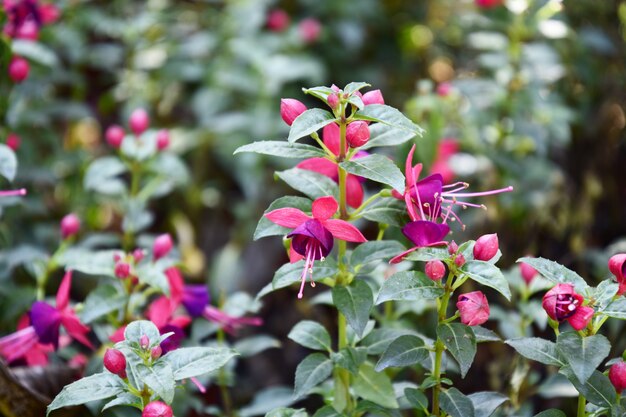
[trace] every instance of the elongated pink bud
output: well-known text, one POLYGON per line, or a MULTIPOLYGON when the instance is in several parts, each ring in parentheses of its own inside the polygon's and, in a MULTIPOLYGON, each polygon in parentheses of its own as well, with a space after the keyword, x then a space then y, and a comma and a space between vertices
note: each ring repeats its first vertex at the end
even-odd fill
POLYGON ((347 126, 346 133, 346 138, 348 143, 350 147, 355 148, 360 147, 366 144, 370 137, 369 127, 365 121, 356 121, 351 123, 347 126))
POLYGON ((328 95, 327 101, 330 108, 334 110, 337 109, 337 108, 339 104, 339 98, 337 94, 335 93, 328 95))
POLYGON ((439 260, 431 260, 426 263, 425 268, 425 273, 431 280, 435 281, 439 281, 444 277, 446 272, 446 268, 443 262, 439 260))
POLYGON ((153 246, 153 254, 154 260, 158 260, 169 253, 173 246, 173 243, 170 234, 162 234, 155 239, 153 246))
POLYGON ((268 29, 275 32, 281 32, 288 28, 290 22, 290 18, 286 11, 280 9, 276 9, 268 12, 267 20, 266 24, 268 29))
POLYGON ((156 141, 157 149, 160 151, 165 149, 169 146, 170 140, 169 132, 167 129, 163 129, 158 131, 156 137, 156 141))
POLYGON ((378 88, 377 90, 373 90, 366 93, 362 95, 362 100, 365 105, 376 104, 385 104, 384 99, 382 93, 378 88))
POLYGON ((139 135, 145 131, 149 126, 150 121, 148 113, 142 108, 138 108, 133 111, 130 116, 129 120, 129 124, 131 129, 135 134, 135 135, 139 135))
POLYGON ((448 253, 451 255, 455 254, 458 250, 458 246, 454 240, 450 242, 448 246, 448 253))
POLYGON ((15 152, 18 150, 21 144, 21 137, 14 133, 9 133, 6 140, 6 145, 15 152))
POLYGON ((123 378, 127 378, 126 369, 126 360, 124 355, 121 351, 114 349, 107 349, 104 356, 103 362, 106 369, 112 373, 117 375, 123 378))
POLYGON ((141 336, 140 341, 140 347, 145 350, 146 349, 150 346, 150 341, 147 335, 146 336, 145 334, 141 336))
POLYGON ((159 346, 155 346, 151 351, 151 358, 154 360, 158 359, 162 354, 162 348, 159 346))
POLYGON ((62 238, 66 239, 76 234, 79 230, 81 226, 81 222, 78 216, 73 213, 71 213, 62 218, 60 225, 62 238))
POLYGON ((529 285, 537 274, 539 274, 537 270, 531 266, 525 263, 520 263, 520 267, 519 265, 521 275, 527 285, 529 285))
POLYGON ((462 267, 466 262, 466 260, 463 254, 462 253, 458 253, 460 254, 457 254, 454 260, 455 265, 458 267, 462 267))
POLYGON ((124 279, 128 277, 130 274, 130 265, 124 262, 120 262, 115 265, 114 271, 116 276, 116 277, 120 279, 124 279))
POLYGON ((499 244, 497 234, 492 234, 484 235, 477 239, 473 249, 474 259, 482 261, 488 261, 492 259, 497 253, 499 248, 499 244))
POLYGON ((152 401, 145 406, 142 413, 142 417, 173 417, 173 412, 170 406, 163 402, 159 401, 152 401))
POLYGON ((291 126, 296 118, 305 111, 308 109, 303 103, 295 99, 287 98, 285 99, 281 99, 281 103, 280 110, 281 116, 287 125, 291 126))
POLYGON ((105 135, 106 140, 109 145, 114 148, 117 149, 121 147, 125 134, 124 130, 121 126, 117 125, 112 125, 106 130, 105 135))
POLYGON ((25 80, 28 76, 30 67, 28 61, 21 57, 13 57, 9 65, 8 72, 10 77, 15 83, 19 83, 25 80))
POLYGON ((626 387, 626 364, 624 361, 620 361, 620 362, 613 364, 609 370, 609 374, 608 374, 610 382, 611 382, 618 394, 622 392, 626 387))

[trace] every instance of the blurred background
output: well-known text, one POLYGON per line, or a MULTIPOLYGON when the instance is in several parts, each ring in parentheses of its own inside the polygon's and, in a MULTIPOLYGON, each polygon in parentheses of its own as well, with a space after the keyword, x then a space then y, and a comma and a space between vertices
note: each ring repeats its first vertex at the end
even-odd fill
MULTIPOLYGON (((255 295, 287 259, 280 238, 252 239, 257 221, 275 197, 298 194, 272 175, 275 170, 291 168, 290 162, 251 154, 232 155, 236 148, 251 141, 284 139, 288 130, 279 115, 280 97, 298 98, 310 107, 318 104, 300 88, 363 81, 382 91, 386 104, 396 107, 427 130, 425 137, 416 139, 418 158, 427 170, 441 172, 448 181, 466 180, 474 191, 514 185, 515 192, 487 199, 489 209, 464 212, 467 230, 454 229, 454 240, 474 239, 484 233, 498 232, 503 268, 513 267, 516 259, 529 254, 553 259, 577 271, 592 284, 609 276, 605 262, 611 254, 626 249, 626 1, 468 0, 427 0, 410 2, 397 0, 324 1, 209 0, 179 1, 68 0, 55 2, 61 12, 57 21, 42 28, 37 42, 13 41, 12 52, 30 61, 29 79, 11 88, 6 76, 8 61, 3 59, 0 140, 19 135, 17 184, 30 190, 26 198, 0 200, 2 219, 0 226, 0 330, 8 333, 35 297, 27 272, 58 243, 58 220, 69 211, 78 213, 91 233, 100 236, 123 227, 113 201, 83 189, 83 177, 90 161, 112 152, 104 139, 104 130, 112 124, 126 125, 130 112, 139 106, 148 110, 154 127, 171 129, 171 148, 185 161, 188 174, 169 195, 155 200, 149 208, 155 215, 144 227, 145 233, 170 232, 178 243, 187 277, 195 282, 208 282, 216 299, 240 290, 255 295)), ((267 321, 263 331, 284 342, 281 350, 273 349, 239 364, 235 401, 245 405, 260 388, 291 384, 296 364, 307 353, 285 337, 298 320, 314 317, 332 327, 333 320, 325 306, 296 300, 295 291, 283 290, 264 297, 260 315, 267 321)), ((507 371, 488 366, 490 357, 512 353, 501 346, 483 348, 470 387, 506 391, 507 371)), ((392 151, 401 167, 410 143, 392 151)), ((548 396, 531 396, 536 404, 553 401, 548 396)), ((324 288, 308 289, 311 298, 324 288)))

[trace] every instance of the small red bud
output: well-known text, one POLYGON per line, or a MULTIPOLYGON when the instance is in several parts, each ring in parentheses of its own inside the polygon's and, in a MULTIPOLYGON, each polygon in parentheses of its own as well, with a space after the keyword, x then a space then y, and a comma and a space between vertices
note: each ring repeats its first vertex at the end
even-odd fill
POLYGON ((527 285, 531 285, 530 284, 534 278, 538 273, 536 269, 529 265, 525 263, 520 263, 519 267, 522 278, 523 278, 527 285))
POLYGON ((309 44, 315 42, 319 37, 321 33, 322 26, 318 20, 313 18, 308 18, 303 20, 302 20, 298 26, 298 29, 300 36, 305 43, 309 44))
POLYGON ((434 281, 438 281, 442 279, 445 275, 446 270, 445 266, 443 262, 439 260, 431 260, 426 263, 425 268, 425 273, 430 279, 434 281))
POLYGON ((484 8, 492 8, 501 5, 503 2, 503 0, 475 0, 475 4, 479 7, 484 8))
POLYGON ((150 121, 148 113, 142 108, 138 108, 133 111, 130 116, 129 120, 129 124, 132 131, 138 136, 142 133, 148 128, 150 121))
POLYGON ((373 90, 366 93, 362 95, 362 100, 365 105, 376 104, 385 104, 384 99, 382 93, 378 88, 377 90, 373 90))
POLYGON ((454 261, 456 266, 458 267, 462 267, 466 262, 466 260, 462 253, 458 253, 460 254, 457 254, 454 261))
POLYGON ((436 89, 436 93, 441 97, 445 97, 449 95, 452 89, 452 85, 449 83, 445 82, 439 84, 436 89))
POLYGON ((15 152, 18 150, 21 144, 21 137, 14 133, 9 133, 6 140, 6 145, 15 152))
POLYGON ((78 216, 73 213, 71 213, 62 218, 60 225, 62 238, 66 239, 76 234, 79 230, 81 226, 81 222, 78 216))
POLYGON ((492 259, 497 253, 499 248, 499 244, 497 234, 492 234, 484 235, 478 238, 474 246, 473 251, 474 259, 482 261, 488 261, 492 259))
POLYGON ((120 262, 115 265, 114 273, 115 272, 116 277, 120 279, 124 279, 128 277, 130 274, 130 265, 124 262, 120 262))
POLYGON ((626 387, 626 362, 620 360, 620 362, 613 364, 609 370, 609 374, 608 374, 610 382, 611 382, 618 394, 622 392, 626 387))
POLYGON ((450 242, 448 246, 448 253, 451 255, 456 254, 456 253, 458 250, 458 246, 455 242, 454 240, 450 242))
POLYGON ((116 253, 113 255, 113 259, 115 263, 119 262, 122 258, 122 256, 120 254, 116 253))
POLYGON ((142 413, 142 417, 173 417, 173 412, 170 406, 160 401, 152 401, 145 406, 142 413))
POLYGON ((124 130, 121 126, 117 125, 112 125, 106 130, 105 135, 106 140, 109 145, 114 148, 117 149, 121 147, 125 134, 124 130))
POLYGON ((145 254, 144 250, 139 248, 138 248, 133 251, 132 255, 135 261, 135 263, 139 263, 144 258, 145 254))
POLYGON ((350 147, 355 148, 360 147, 366 144, 370 137, 369 127, 365 121, 356 121, 351 123, 347 126, 346 133, 346 138, 348 143, 350 147))
POLYGON ((25 80, 28 76, 30 67, 28 62, 25 58, 14 56, 9 65, 8 72, 10 77, 15 83, 19 83, 25 80))
POLYGON ((151 352, 151 358, 154 360, 158 359, 162 354, 162 348, 159 346, 157 346, 153 348, 151 352))
POLYGON ((158 131, 156 137, 156 142, 157 148, 160 152, 161 151, 165 149, 169 146, 170 140, 169 132, 167 129, 163 129, 158 131))
POLYGON ((107 349, 104 356, 103 362, 106 369, 112 373, 117 375, 123 378, 127 378, 126 369, 126 360, 124 355, 121 351, 114 349, 107 349))
POLYGON ((281 103, 280 110, 281 116, 287 125, 291 126, 295 119, 308 109, 303 103, 295 99, 287 98, 285 99, 281 99, 281 103))
POLYGON ((170 234, 162 234, 155 239, 153 246, 153 254, 154 260, 158 260, 169 253, 173 246, 173 243, 170 234))
POLYGON ((339 98, 337 94, 335 93, 328 95, 327 101, 330 108, 334 110, 338 107, 339 103, 339 98))
POLYGON ((280 9, 276 9, 269 12, 267 18, 267 22, 266 24, 268 29, 275 32, 281 32, 288 28, 290 22, 290 18, 288 14, 284 10, 280 9))
POLYGON ((140 339, 140 347, 145 350, 146 349, 149 347, 150 343, 150 341, 147 335, 142 335, 140 339))

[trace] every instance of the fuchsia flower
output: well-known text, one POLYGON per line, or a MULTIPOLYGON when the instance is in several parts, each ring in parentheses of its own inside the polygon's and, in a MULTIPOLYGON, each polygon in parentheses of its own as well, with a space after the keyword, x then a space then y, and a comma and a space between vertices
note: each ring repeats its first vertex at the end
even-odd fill
POLYGON ((322 260, 332 251, 334 238, 351 242, 366 242, 365 238, 357 228, 346 221, 332 218, 339 208, 336 200, 331 196, 325 196, 315 200, 312 205, 312 217, 296 208, 283 208, 274 210, 264 215, 269 220, 281 226, 295 229, 286 236, 292 238, 291 251, 298 255, 290 257, 292 262, 298 259, 305 259, 305 265, 301 277, 301 284, 298 298, 302 298, 304 286, 308 273, 313 281, 312 272, 315 260, 322 260))
POLYGON ((626 254, 617 254, 611 257, 608 262, 608 266, 610 271, 616 278, 619 285, 618 295, 623 295, 626 291, 626 254))
POLYGON ((72 271, 68 270, 63 279, 56 295, 56 308, 42 301, 37 301, 32 305, 29 315, 31 325, 0 339, 0 356, 11 362, 28 354, 30 350, 38 344, 51 345, 57 350, 59 345, 59 334, 60 326, 63 325, 68 335, 88 347, 94 348, 86 336, 90 329, 80 322, 74 311, 69 305, 69 294, 71 285, 72 271))
POLYGON ((170 406, 163 402, 159 401, 152 401, 145 406, 142 413, 142 417, 173 417, 173 412, 170 406))
POLYGON ((27 60, 21 57, 16 56, 12 58, 8 68, 9 77, 16 83, 20 83, 25 80, 28 76, 30 68, 29 64, 27 60))
MULTIPOLYGON (((332 179, 338 183, 338 170, 339 168, 337 162, 325 158, 319 157, 317 158, 309 158, 297 164, 296 167, 302 169, 317 172, 332 179)), ((347 202, 350 207, 357 208, 362 204, 364 193, 362 184, 364 178, 347 173, 346 186, 347 202)), ((322 138, 325 145, 334 155, 338 156, 340 153, 340 130, 338 124, 332 123, 323 128, 322 134, 322 138)), ((353 159, 368 156, 367 152, 359 151, 354 155, 353 159)))
POLYGON ((619 395, 626 387, 626 364, 623 360, 612 365, 609 371, 608 376, 610 381, 619 395))
POLYGON ((290 18, 286 11, 279 9, 274 9, 268 13, 266 24, 267 28, 272 31, 277 32, 281 32, 288 28, 290 22, 290 18))
POLYGON ((473 250, 474 259, 482 261, 488 261, 492 259, 497 254, 499 247, 498 237, 496 233, 480 236, 476 241, 473 250))
POLYGON ((485 323, 488 319, 490 314, 490 310, 487 298, 481 291, 475 291, 464 294, 460 294, 456 306, 459 311, 462 323, 471 326, 476 326, 485 323))
POLYGON ((45 24, 51 23, 57 20, 59 16, 59 9, 53 4, 39 4, 38 0, 3 0, 4 9, 7 15, 7 22, 4 28, 4 33, 11 38, 18 38, 32 40, 38 39, 40 28, 45 24))
POLYGON ((459 151, 459 145, 457 140, 453 138, 445 138, 438 142, 435 158, 431 167, 430 172, 432 174, 440 174, 442 178, 443 183, 450 183, 454 178, 455 174, 450 165, 450 158, 459 151))
POLYGON ((582 295, 575 293, 573 285, 569 284, 558 284, 550 290, 544 295, 542 303, 543 308, 551 319, 560 322, 567 320, 575 330, 583 330, 589 323, 594 314, 594 309, 583 305, 584 299, 582 295))

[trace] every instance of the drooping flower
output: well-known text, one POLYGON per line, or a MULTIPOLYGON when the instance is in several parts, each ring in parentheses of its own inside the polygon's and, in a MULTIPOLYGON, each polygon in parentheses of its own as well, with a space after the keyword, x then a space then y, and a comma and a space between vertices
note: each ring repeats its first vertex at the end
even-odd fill
POLYGON ((498 237, 496 233, 480 236, 476 241, 473 250, 474 259, 481 261, 488 261, 492 259, 498 253, 499 247, 498 237))
POLYGON ((610 381, 614 387, 619 395, 626 387, 626 362, 620 361, 611 366, 608 376, 610 381))
POLYGON ((456 306, 459 311, 462 323, 471 326, 476 326, 485 323, 488 319, 490 314, 490 310, 487 298, 481 291, 475 291, 470 293, 460 294, 456 306))
POLYGON ((622 253, 621 254, 617 254, 611 257, 608 262, 608 266, 610 271, 616 278, 619 285, 618 295, 623 295, 626 291, 626 254, 622 253))
POLYGON ((445 238, 450 230, 449 226, 446 224, 440 224, 432 221, 422 220, 418 220, 407 223, 402 229, 402 232, 415 246, 392 258, 389 262, 393 264, 401 262, 406 255, 420 248, 435 246, 446 245, 445 238))
POLYGON ((594 309, 583 305, 584 299, 582 295, 575 293, 573 285, 565 283, 566 284, 558 284, 546 293, 543 298, 542 305, 544 309, 550 318, 559 322, 567 320, 572 327, 576 330, 583 330, 589 323, 594 314, 594 309))
MULTIPOLYGON (((338 170, 339 168, 337 163, 326 158, 316 157, 318 158, 310 158, 303 161, 295 166, 298 168, 316 172, 333 179, 333 181, 338 182, 338 170)), ((364 192, 362 183, 364 178, 347 173, 346 184, 347 204, 353 208, 358 208, 361 204, 363 200, 364 192)), ((323 127, 322 138, 325 145, 334 155, 338 156, 340 153, 340 128, 335 122, 323 127)), ((367 152, 359 151, 353 157, 353 159, 368 156, 367 152)))
POLYGON ((59 9, 53 4, 40 4, 38 0, 4 0, 3 4, 7 17, 7 22, 4 28, 4 33, 11 38, 18 38, 32 40, 36 40, 39 35, 39 31, 44 24, 48 24, 57 20, 59 16, 59 9))
POLYGON ((296 208, 283 208, 274 210, 264 215, 269 220, 281 226, 293 229, 286 237, 292 238, 291 248, 296 254, 305 259, 305 265, 301 277, 301 286, 297 297, 302 299, 304 286, 308 273, 313 281, 312 272, 315 260, 322 260, 332 251, 334 238, 351 242, 366 242, 365 238, 357 228, 346 221, 332 218, 339 208, 336 200, 331 196, 325 196, 315 200, 312 205, 312 217, 296 208))

